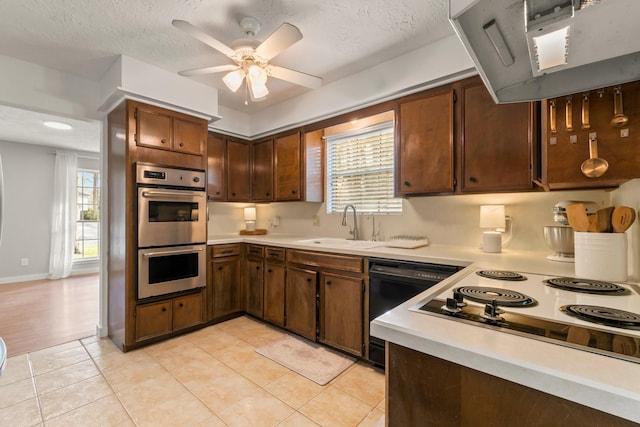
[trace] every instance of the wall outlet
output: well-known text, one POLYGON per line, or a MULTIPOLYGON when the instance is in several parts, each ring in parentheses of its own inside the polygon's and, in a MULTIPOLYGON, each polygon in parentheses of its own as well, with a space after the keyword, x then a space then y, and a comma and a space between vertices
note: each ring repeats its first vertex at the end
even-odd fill
POLYGON ((280 218, 279 216, 275 216, 273 219, 273 226, 276 227, 280 225, 280 218))
POLYGON ((29 259, 27 258, 21 258, 20 263, 21 266, 28 266, 29 264, 29 259))

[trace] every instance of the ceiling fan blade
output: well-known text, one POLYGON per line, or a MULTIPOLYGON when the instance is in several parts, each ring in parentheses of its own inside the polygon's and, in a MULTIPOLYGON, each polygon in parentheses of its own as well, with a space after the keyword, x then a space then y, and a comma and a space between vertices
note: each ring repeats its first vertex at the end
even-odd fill
POLYGON ((173 20, 172 25, 182 30, 188 34, 206 44, 216 50, 230 57, 235 55, 235 51, 226 45, 202 31, 188 22, 183 20, 173 20))
POLYGON ((285 22, 277 29, 265 40, 256 48, 255 53, 260 57, 268 61, 276 56, 303 38, 303 35, 297 27, 291 24, 285 22))
POLYGON ((192 76, 208 74, 227 71, 232 71, 238 68, 238 65, 234 65, 228 64, 230 65, 225 65, 196 69, 182 71, 178 72, 179 75, 184 76, 192 76))
POLYGON ((323 82, 321 78, 286 68, 280 67, 273 65, 268 65, 266 69, 268 74, 269 75, 275 78, 283 80, 313 89, 319 88, 323 82))

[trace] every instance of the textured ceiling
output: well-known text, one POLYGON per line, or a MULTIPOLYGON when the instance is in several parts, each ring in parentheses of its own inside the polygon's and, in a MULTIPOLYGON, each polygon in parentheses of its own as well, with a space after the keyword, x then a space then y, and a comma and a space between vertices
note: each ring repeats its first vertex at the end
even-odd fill
MULTIPOLYGON (((251 16, 261 21, 262 27, 256 38, 262 41, 285 21, 297 26, 304 35, 303 39, 272 60, 274 64, 321 77, 327 83, 425 45, 453 32, 447 20, 447 0, 324 0, 113 0, 109 1, 87 0, 0 0, 0 54, 98 80, 118 55, 123 54, 172 72, 231 63, 228 58, 170 25, 173 18, 186 20, 228 45, 244 36, 238 23, 242 16, 251 16)), ((200 82, 219 88, 219 104, 249 113, 308 91, 304 88, 271 78, 268 83, 270 93, 267 100, 245 106, 243 92, 232 93, 223 85, 220 74, 197 77, 200 82)))

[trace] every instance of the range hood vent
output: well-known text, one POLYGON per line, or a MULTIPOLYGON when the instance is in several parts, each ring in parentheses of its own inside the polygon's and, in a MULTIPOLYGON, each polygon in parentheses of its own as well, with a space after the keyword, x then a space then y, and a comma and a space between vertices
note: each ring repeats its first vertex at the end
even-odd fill
POLYGON ((449 0, 449 19, 475 65, 496 103, 522 102, 552 98, 640 80, 640 26, 637 21, 640 16, 640 1, 636 0, 449 0))

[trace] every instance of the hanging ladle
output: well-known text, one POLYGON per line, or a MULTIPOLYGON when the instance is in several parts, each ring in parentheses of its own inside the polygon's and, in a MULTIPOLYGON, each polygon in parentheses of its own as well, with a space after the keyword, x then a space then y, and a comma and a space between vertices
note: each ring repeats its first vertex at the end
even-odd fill
POLYGON ((590 158, 584 161, 581 166, 581 170, 584 175, 589 178, 596 178, 604 175, 607 170, 609 166, 608 162, 604 159, 598 157, 598 153, 597 142, 596 138, 590 137, 589 140, 589 148, 590 158))
POLYGON ((586 130, 590 129, 589 108, 589 95, 587 94, 583 94, 582 105, 582 130, 586 130))
POLYGON ((622 127, 626 125, 629 120, 627 116, 623 114, 622 93, 620 87, 616 87, 614 90, 614 116, 609 123, 614 127, 622 127))

